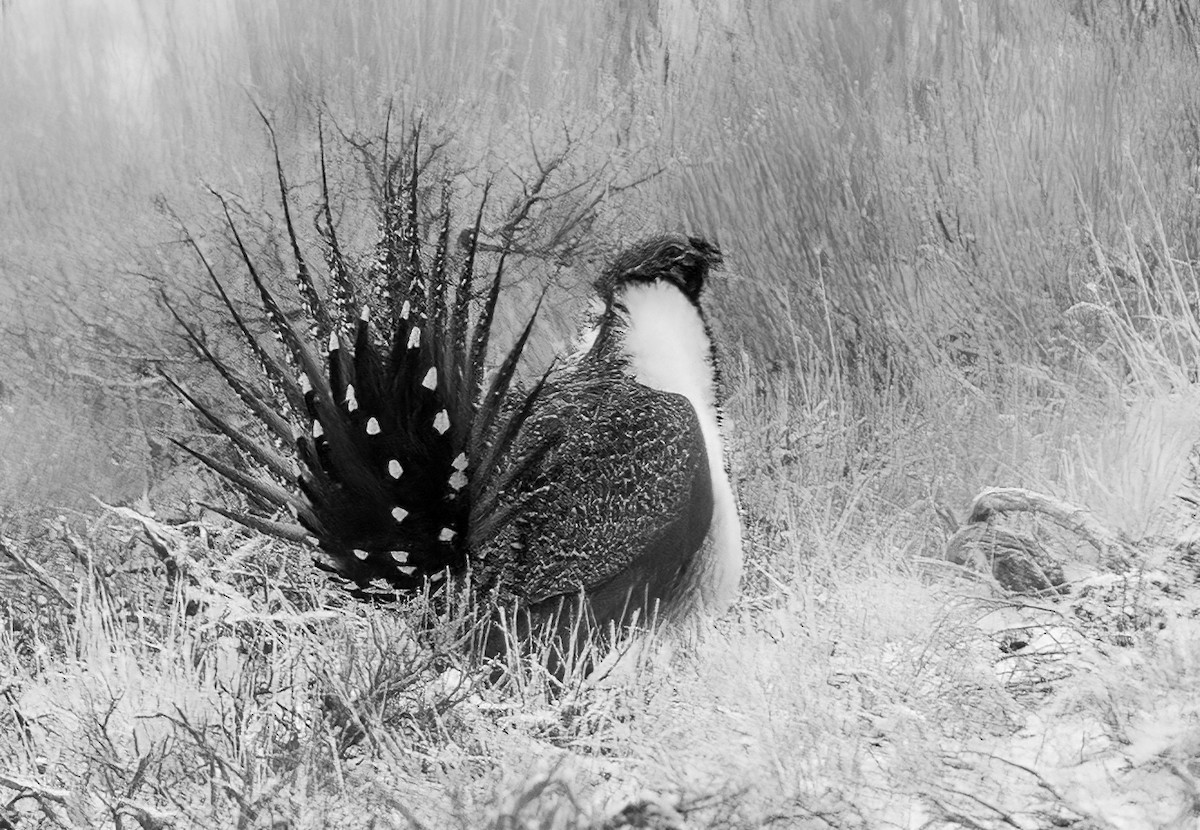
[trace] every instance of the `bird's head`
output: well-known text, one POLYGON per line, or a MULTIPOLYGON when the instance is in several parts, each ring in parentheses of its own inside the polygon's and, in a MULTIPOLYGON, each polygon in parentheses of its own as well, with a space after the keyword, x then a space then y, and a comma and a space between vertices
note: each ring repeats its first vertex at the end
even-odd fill
POLYGON ((620 288, 635 284, 664 281, 676 286, 693 304, 697 304, 705 281, 711 268, 718 266, 723 262, 721 250, 701 237, 669 234, 643 240, 622 252, 604 271, 594 285, 602 298, 609 302, 620 288))

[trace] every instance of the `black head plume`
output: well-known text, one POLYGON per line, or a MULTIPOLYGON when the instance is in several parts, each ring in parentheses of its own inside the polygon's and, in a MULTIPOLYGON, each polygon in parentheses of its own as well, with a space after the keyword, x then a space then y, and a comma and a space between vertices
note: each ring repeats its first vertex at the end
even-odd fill
POLYGON ((710 269, 724 262, 720 249, 702 237, 679 234, 667 234, 644 240, 625 250, 608 266, 596 282, 596 290, 607 300, 621 287, 630 283, 664 281, 674 284, 692 303, 697 303, 710 269))

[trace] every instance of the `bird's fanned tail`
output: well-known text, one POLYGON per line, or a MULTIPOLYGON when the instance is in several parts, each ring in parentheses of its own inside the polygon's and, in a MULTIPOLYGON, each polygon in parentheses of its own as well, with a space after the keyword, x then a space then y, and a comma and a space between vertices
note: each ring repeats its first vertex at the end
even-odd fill
POLYGON ((381 231, 369 267, 354 269, 339 243, 330 204, 323 132, 320 140, 321 196, 317 223, 330 290, 323 295, 293 224, 284 172, 268 121, 303 325, 294 324, 252 257, 224 198, 218 196, 236 249, 280 348, 271 350, 260 343, 196 243, 188 237, 267 387, 243 379, 165 297, 165 303, 198 355, 214 369, 265 430, 265 439, 251 437, 232 419, 201 400, 172 377, 167 380, 236 448, 236 462, 190 447, 184 448, 247 495, 252 509, 213 508, 251 528, 293 541, 306 540, 324 552, 317 563, 346 579, 356 594, 389 597, 467 570, 472 514, 488 513, 509 474, 501 470, 503 452, 534 409, 546 378, 524 394, 515 393, 512 382, 537 314, 537 308, 489 380, 484 376, 504 267, 502 254, 472 326, 472 299, 478 262, 475 245, 484 208, 482 202, 461 258, 450 252, 449 185, 444 186, 432 256, 426 264, 418 198, 419 140, 414 132, 405 186, 396 188, 385 150, 381 231))

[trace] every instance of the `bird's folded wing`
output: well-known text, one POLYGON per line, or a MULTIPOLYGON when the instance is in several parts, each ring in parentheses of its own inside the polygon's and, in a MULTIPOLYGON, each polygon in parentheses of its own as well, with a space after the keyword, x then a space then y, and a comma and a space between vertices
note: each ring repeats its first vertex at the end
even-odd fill
POLYGON ((628 602, 632 594, 663 600, 679 585, 709 529, 713 505, 710 473, 703 435, 694 407, 686 397, 653 389, 624 378, 592 386, 555 391, 553 407, 539 415, 512 454, 516 458, 533 451, 541 452, 540 462, 502 495, 513 515, 479 550, 477 569, 485 583, 499 588, 501 595, 532 604, 585 591, 596 608, 597 599, 616 605, 628 602))

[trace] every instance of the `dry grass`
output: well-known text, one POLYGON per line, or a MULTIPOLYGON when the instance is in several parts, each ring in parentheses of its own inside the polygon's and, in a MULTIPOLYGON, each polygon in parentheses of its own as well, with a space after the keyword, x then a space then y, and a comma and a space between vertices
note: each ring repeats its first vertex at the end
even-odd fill
MULTIPOLYGON (((439 5, 218 2, 199 9, 131 0, 90 6, 17 0, 0 4, 0 237, 0 346, 0 543, 45 571, 40 583, 9 557, 0 562, 0 827, 315 827, 614 828, 1184 826, 1197 800, 1194 504, 1175 497, 1193 491, 1200 325, 1196 261, 1200 106, 1192 3, 1074 2, 967 4, 929 0, 879 4, 662 1, 657 20, 586 4, 457 0, 439 5), (179 507, 210 485, 176 460, 161 440, 196 427, 149 379, 156 361, 187 362, 153 299, 159 285, 206 305, 171 214, 184 220, 221 267, 222 241, 198 180, 232 196, 269 264, 279 223, 262 130, 248 98, 272 113, 299 205, 312 200, 315 115, 359 143, 374 137, 390 99, 444 140, 464 205, 490 173, 498 177, 497 225, 541 161, 566 151, 545 228, 601 195, 585 226, 593 246, 566 263, 532 259, 530 284, 554 279, 566 298, 595 271, 594 255, 644 227, 686 226, 718 237, 731 265, 713 300, 726 354, 735 471, 750 545, 742 601, 700 641, 638 643, 599 684, 575 672, 559 685, 537 655, 522 665, 476 666, 454 644, 456 627, 349 603, 312 574, 304 558, 179 507), (937 561, 948 532, 936 518, 991 485, 1028 487, 1085 505, 1140 550, 1134 573, 1103 573, 1093 554, 1055 536, 1073 592, 1058 603, 1007 597, 937 561), (86 495, 122 504, 138 503, 182 523, 174 528, 99 509, 86 495)), ((342 142, 334 163, 347 236, 369 237, 372 211, 357 155, 342 142)), ((541 331, 544 352, 570 331, 570 303, 541 331)))

